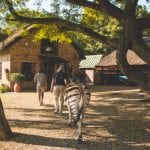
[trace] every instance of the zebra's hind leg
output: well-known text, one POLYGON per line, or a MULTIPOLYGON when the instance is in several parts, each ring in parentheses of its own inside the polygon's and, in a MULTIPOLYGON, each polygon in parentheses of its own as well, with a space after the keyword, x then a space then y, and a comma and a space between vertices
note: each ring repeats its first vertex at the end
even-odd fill
POLYGON ((69 120, 68 127, 74 127, 75 125, 74 126, 74 121, 72 119, 71 123, 69 120))
POLYGON ((68 127, 76 127, 76 123, 73 119, 72 121, 68 123, 68 127))
POLYGON ((72 127, 72 119, 73 119, 70 107, 68 105, 69 114, 69 118, 68 127, 72 127))
POLYGON ((82 131, 81 133, 82 126, 82 120, 79 120, 77 123, 78 133, 77 140, 77 144, 81 144, 82 142, 82 131))
POLYGON ((81 144, 82 142, 82 135, 80 135, 77 140, 77 144, 81 144))

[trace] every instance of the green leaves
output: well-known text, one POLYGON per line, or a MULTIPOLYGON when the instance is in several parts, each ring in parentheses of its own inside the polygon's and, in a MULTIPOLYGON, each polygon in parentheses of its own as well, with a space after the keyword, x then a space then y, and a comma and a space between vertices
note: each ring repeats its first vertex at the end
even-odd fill
POLYGON ((119 26, 119 22, 115 19, 108 16, 103 13, 92 9, 87 8, 85 9, 84 10, 83 18, 82 22, 87 26, 88 26, 97 32, 98 32, 103 35, 113 37, 117 36, 119 31, 120 31, 121 28, 119 26))
POLYGON ((41 40, 42 38, 46 38, 50 40, 51 41, 57 41, 61 43, 64 42, 71 43, 72 41, 70 35, 69 37, 69 32, 61 32, 61 30, 55 25, 39 25, 39 30, 38 30, 36 35, 35 36, 35 41, 41 40))

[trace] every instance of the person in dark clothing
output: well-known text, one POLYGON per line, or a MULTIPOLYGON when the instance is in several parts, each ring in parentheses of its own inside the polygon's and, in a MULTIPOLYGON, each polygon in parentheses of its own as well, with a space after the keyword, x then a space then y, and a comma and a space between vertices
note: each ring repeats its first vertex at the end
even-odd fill
POLYGON ((55 100, 55 108, 54 113, 57 113, 62 114, 62 109, 64 102, 64 92, 65 86, 67 83, 67 79, 66 75, 63 70, 64 70, 63 65, 61 65, 53 75, 52 79, 50 92, 52 92, 50 93, 54 92, 55 100))

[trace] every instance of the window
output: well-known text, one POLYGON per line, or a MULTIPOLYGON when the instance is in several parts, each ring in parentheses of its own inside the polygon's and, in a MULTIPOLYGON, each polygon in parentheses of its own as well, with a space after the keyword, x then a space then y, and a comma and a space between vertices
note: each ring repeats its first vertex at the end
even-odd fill
POLYGON ((2 78, 2 62, 0 62, 0 81, 2 78))
POLYGON ((42 39, 41 42, 41 53, 55 54, 57 55, 58 48, 58 44, 56 42, 52 42, 47 39, 42 39))
POLYGON ((21 72, 24 76, 25 77, 25 81, 32 81, 34 77, 35 71, 35 66, 36 64, 35 63, 23 62, 21 64, 21 72))

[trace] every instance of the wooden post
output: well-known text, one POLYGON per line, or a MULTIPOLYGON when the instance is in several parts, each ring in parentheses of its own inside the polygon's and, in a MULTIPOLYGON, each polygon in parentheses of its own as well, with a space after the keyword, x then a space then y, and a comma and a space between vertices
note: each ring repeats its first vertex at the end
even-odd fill
POLYGON ((12 134, 12 132, 7 120, 5 116, 3 107, 2 102, 0 97, 0 140, 5 140, 9 138, 12 134))

